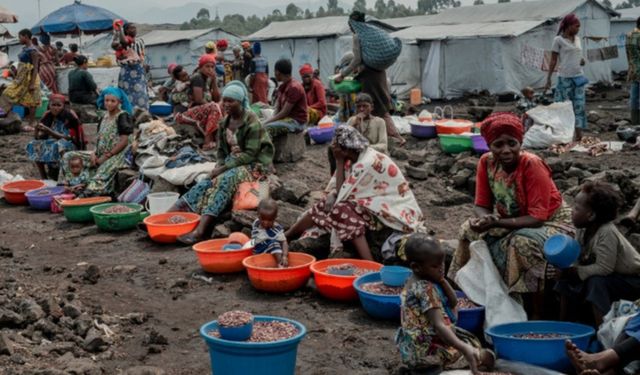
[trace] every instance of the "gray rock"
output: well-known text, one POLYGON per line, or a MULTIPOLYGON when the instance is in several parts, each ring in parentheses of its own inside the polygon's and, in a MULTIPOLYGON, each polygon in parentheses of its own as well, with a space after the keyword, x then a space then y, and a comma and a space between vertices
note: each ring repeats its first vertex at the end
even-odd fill
POLYGON ((582 179, 586 177, 586 174, 589 173, 583 170, 584 169, 576 168, 575 166, 570 168, 566 171, 566 175, 569 177, 575 177, 579 179, 582 179))
POLYGON ((147 349, 148 354, 159 354, 162 352, 163 348, 162 346, 158 345, 149 345, 148 350, 147 349))
POLYGON ((86 358, 78 358, 70 361, 68 363, 64 370, 66 371, 68 375, 102 375, 103 371, 102 367, 95 363, 91 360, 86 358))
MULTIPOLYGON (((282 225, 284 229, 287 229, 293 225, 304 211, 302 208, 282 201, 278 201, 278 205, 279 209, 277 221, 282 225)), ((248 211, 245 210, 241 211, 232 211, 232 220, 237 223, 250 228, 257 217, 256 211, 248 211)))
POLYGON ((50 369, 39 369, 34 372, 33 375, 68 375, 65 371, 54 369, 48 368, 50 369))
POLYGON ((443 155, 441 155, 435 162, 434 168, 436 173, 443 173, 447 172, 453 167, 455 163, 455 159, 451 157, 443 155))
POLYGON ((601 114, 599 112, 595 111, 589 111, 587 116, 588 122, 593 123, 595 123, 602 118, 601 114))
POLYGON ((38 303, 35 300, 27 298, 22 301, 19 308, 21 314, 25 320, 26 323, 31 323, 37 321, 45 316, 45 313, 38 303))
POLYGON ((90 328, 83 343, 83 347, 87 352, 94 353, 101 352, 106 350, 110 344, 100 331, 94 328, 90 328))
POLYGON ((75 322, 74 331, 77 335, 84 338, 89 330, 93 325, 93 322, 91 318, 88 314, 81 314, 76 320, 75 322))
POLYGON ((405 167, 407 176, 411 177, 418 180, 427 180, 431 174, 433 170, 432 165, 428 163, 420 167, 415 167, 408 165, 405 167))
POLYGON ((470 116, 471 115, 474 121, 482 121, 492 113, 494 109, 492 107, 478 106, 470 106, 472 107, 468 107, 467 112, 470 116))
POLYGON ((457 188, 462 188, 467 186, 469 178, 475 173, 468 169, 464 169, 460 171, 452 178, 454 186, 457 188))
POLYGON ((87 105, 83 104, 71 103, 71 108, 78 116, 81 122, 86 123, 84 124, 91 123, 96 123, 99 121, 99 117, 97 113, 96 106, 88 104, 87 105))
POLYGON ((68 353, 73 353, 77 345, 73 342, 57 342, 49 344, 40 346, 35 350, 35 354, 41 356, 46 356, 51 354, 64 355, 68 353))
POLYGON ((134 265, 120 265, 112 267, 113 272, 119 273, 130 274, 135 273, 138 269, 138 267, 134 265))
POLYGON ((550 157, 552 158, 547 158, 546 161, 553 173, 563 173, 568 167, 568 163, 564 160, 558 157, 550 157))
POLYGON ((13 344, 3 332, 0 332, 0 355, 4 355, 11 356, 13 355, 13 344))
POLYGON ((22 365, 23 365, 27 362, 23 355, 17 354, 13 354, 10 358, 10 361, 15 364, 22 365))
POLYGON ((123 375, 166 375, 166 372, 162 369, 156 367, 146 366, 137 366, 128 369, 124 371, 123 375))
POLYGON ((420 151, 416 152, 412 152, 408 160, 409 165, 413 166, 414 167, 418 167, 425 163, 426 161, 427 156, 425 152, 423 151, 420 151))
POLYGON ((225 238, 229 236, 232 232, 230 228, 224 224, 219 224, 214 227, 212 238, 225 238))
POLYGON ((144 336, 143 342, 144 344, 149 345, 168 345, 169 343, 167 338, 156 330, 152 328, 149 334, 144 336))
POLYGON ((310 194, 311 190, 308 185, 303 182, 299 180, 289 180, 284 183, 280 184, 280 186, 274 189, 271 194, 274 199, 284 201, 293 204, 298 205, 310 194))
POLYGON ((52 322, 46 319, 39 319, 33 326, 34 329, 43 333, 43 335, 47 337, 51 337, 55 335, 56 334, 61 332, 60 327, 55 324, 52 322))
POLYGON ((62 309, 53 296, 49 296, 39 299, 38 303, 42 308, 46 315, 50 316, 55 319, 60 319, 64 315, 62 309))
POLYGON ((25 319, 19 314, 13 311, 1 308, 0 309, 0 328, 5 327, 14 327, 19 326, 23 324, 25 319))
POLYGON ((183 278, 179 278, 179 279, 172 280, 168 282, 169 289, 173 289, 178 288, 180 289, 187 288, 189 283, 187 282, 189 281, 183 278))
POLYGON ((145 313, 130 313, 125 316, 125 317, 130 323, 139 325, 145 323, 148 319, 148 315, 145 313))
POLYGON ((99 278, 100 278, 100 270, 98 266, 94 265, 89 265, 82 274, 81 277, 84 283, 91 284, 95 284, 97 283, 99 278))
POLYGON ((6 247, 0 247, 0 257, 7 258, 13 258, 14 255, 12 250, 10 248, 6 247))
POLYGON ((0 119, 0 135, 7 135, 16 134, 20 133, 21 127, 22 122, 19 116, 15 112, 11 112, 5 117, 0 119))
POLYGON ((406 150, 402 148, 398 147, 393 147, 390 152, 390 156, 395 159, 400 161, 404 161, 409 160, 410 156, 410 153, 406 150))
POLYGON ((467 203, 471 203, 473 200, 473 198, 467 194, 462 193, 452 189, 447 189, 447 191, 442 193, 439 197, 437 197, 430 202, 436 206, 455 206, 467 203))
POLYGON ((81 307, 73 303, 67 303, 63 308, 63 313, 67 316, 73 319, 79 317, 82 313, 81 307))
POLYGON ((274 163, 288 163, 295 162, 301 159, 304 155, 306 148, 305 138, 303 132, 298 133, 289 133, 272 138, 275 151, 273 159, 274 163))

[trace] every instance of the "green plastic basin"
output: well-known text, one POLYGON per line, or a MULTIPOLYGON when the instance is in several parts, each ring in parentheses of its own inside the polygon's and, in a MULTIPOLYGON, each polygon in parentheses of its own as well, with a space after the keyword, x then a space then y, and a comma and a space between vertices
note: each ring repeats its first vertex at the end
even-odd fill
POLYGON ((471 136, 467 135, 447 134, 438 135, 440 142, 441 147, 443 151, 447 153, 454 154, 472 150, 473 144, 471 136))
POLYGON ((110 232, 127 230, 135 228, 137 224, 150 214, 142 209, 145 209, 142 205, 134 203, 107 203, 91 207, 90 210, 94 220, 99 229, 110 232), (121 206, 125 206, 134 210, 126 213, 104 213, 105 210, 116 205, 121 206))

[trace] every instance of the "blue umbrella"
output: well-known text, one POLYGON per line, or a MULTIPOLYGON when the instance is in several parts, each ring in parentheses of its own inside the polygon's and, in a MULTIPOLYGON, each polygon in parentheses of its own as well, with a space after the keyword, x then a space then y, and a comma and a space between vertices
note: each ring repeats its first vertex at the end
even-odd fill
POLYGON ((82 4, 79 0, 75 0, 73 4, 61 8, 51 13, 38 22, 31 30, 35 35, 43 32, 56 34, 79 33, 80 31, 91 34, 95 34, 112 29, 114 20, 123 18, 103 8, 99 7, 82 4))

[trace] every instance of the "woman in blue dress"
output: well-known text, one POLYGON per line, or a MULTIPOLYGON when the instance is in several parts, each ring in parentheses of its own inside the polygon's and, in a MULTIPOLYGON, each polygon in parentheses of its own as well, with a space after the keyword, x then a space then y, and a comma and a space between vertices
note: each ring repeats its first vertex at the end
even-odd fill
POLYGON ((29 159, 35 163, 42 179, 50 178, 56 180, 60 161, 64 152, 84 149, 84 141, 83 137, 82 126, 78 118, 74 112, 65 108, 65 96, 58 94, 52 94, 49 98, 49 109, 44 115, 35 129, 35 139, 28 143, 26 149, 29 159))

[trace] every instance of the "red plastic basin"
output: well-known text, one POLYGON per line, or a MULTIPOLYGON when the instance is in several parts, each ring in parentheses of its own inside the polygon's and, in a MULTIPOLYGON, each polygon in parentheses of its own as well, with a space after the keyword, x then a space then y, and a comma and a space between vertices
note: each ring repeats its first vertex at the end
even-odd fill
POLYGON ((244 270, 244 266, 242 262, 245 258, 252 255, 253 248, 234 250, 222 250, 222 247, 230 242, 228 238, 222 239, 215 239, 202 242, 195 244, 193 248, 204 271, 211 273, 234 273, 244 270))
POLYGON ((289 266, 286 268, 278 268, 275 257, 270 254, 260 254, 248 257, 243 260, 243 264, 247 270, 248 276, 252 286, 258 290, 275 293, 285 293, 294 291, 304 286, 307 282, 311 275, 310 266, 316 260, 313 256, 303 253, 292 252, 288 254, 288 260, 289 266))
POLYGON ((323 296, 332 300, 347 301, 356 300, 358 297, 357 293, 353 286, 353 281, 359 276, 353 275, 354 276, 335 275, 327 273, 326 270, 328 267, 347 263, 353 265, 358 268, 367 269, 373 271, 379 271, 383 265, 379 263, 371 261, 354 259, 329 259, 316 262, 311 265, 310 270, 313 272, 316 286, 319 293, 323 296))
POLYGON ((149 236, 153 241, 161 243, 175 243, 178 237, 191 232, 196 229, 200 221, 200 215, 194 213, 178 212, 170 212, 166 213, 152 215, 144 219, 143 221, 146 225, 149 236), (169 219, 175 216, 180 216, 187 220, 183 223, 173 224, 169 222, 169 219))
POLYGON ((4 197, 7 203, 15 205, 28 205, 28 200, 24 193, 29 191, 42 188, 46 186, 46 184, 39 180, 24 180, 22 181, 18 181, 10 182, 3 184, 0 188, 4 193, 4 197))
POLYGON ((471 121, 459 119, 443 119, 435 122, 436 126, 437 134, 462 134, 467 132, 471 132, 471 130, 474 124, 471 121))

